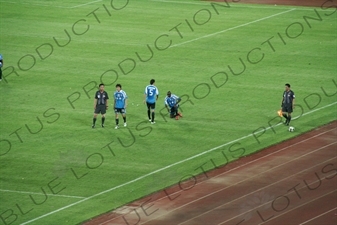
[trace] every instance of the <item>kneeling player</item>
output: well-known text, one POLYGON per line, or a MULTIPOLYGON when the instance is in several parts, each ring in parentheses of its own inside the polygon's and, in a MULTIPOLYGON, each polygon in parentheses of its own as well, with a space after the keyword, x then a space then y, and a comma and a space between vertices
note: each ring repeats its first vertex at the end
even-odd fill
POLYGON ((179 104, 178 104, 181 100, 181 98, 173 94, 169 91, 168 91, 164 101, 165 105, 165 106, 170 114, 170 118, 175 118, 176 120, 180 119, 178 118, 183 116, 182 115, 179 111, 178 113, 179 104))

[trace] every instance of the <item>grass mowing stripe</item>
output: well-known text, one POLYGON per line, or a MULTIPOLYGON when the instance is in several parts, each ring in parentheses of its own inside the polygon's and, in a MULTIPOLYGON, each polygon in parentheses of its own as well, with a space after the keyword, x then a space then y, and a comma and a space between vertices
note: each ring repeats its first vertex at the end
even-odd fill
POLYGON ((292 9, 275 14, 262 18, 256 20, 243 24, 230 28, 220 31, 200 37, 184 42, 180 43, 170 46, 170 48, 176 47, 179 46, 192 42, 202 39, 206 38, 219 34, 242 27, 258 22, 274 17, 280 15, 296 10, 297 9, 293 8, 292 9))
POLYGON ((40 195, 55 196, 59 197, 74 198, 79 198, 83 199, 86 197, 78 196, 72 196, 66 195, 50 194, 45 194, 33 192, 19 191, 10 190, 0 189, 0 192, 7 192, 16 193, 25 194, 40 195))
MULTIPOLYGON (((22 223, 22 225, 28 224, 35 221, 63 210, 71 207, 93 198, 109 192, 120 188, 152 175, 172 167, 198 157, 207 153, 208 153, 225 146, 243 139, 253 136, 253 134, 248 134, 250 135, 247 135, 237 139, 224 144, 213 148, 193 156, 183 160, 177 162, 149 173, 127 182, 112 188, 98 193, 89 197, 88 197, 76 202, 53 211, 33 219, 26 222, 22 223)), ((295 119, 304 116, 331 106, 336 104, 337 102, 335 102, 316 109, 303 114, 300 116, 293 118, 295 119)), ((265 131, 282 124, 282 123, 277 124, 277 125, 266 128, 265 131)))

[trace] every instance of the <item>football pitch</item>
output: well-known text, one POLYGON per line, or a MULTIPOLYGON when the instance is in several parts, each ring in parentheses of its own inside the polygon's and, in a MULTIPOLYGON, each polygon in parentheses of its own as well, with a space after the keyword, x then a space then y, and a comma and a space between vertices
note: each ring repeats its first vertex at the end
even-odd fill
POLYGON ((292 6, 252 5, 229 1, 215 3, 192 0, 115 0, 89 1, 71 0, 66 2, 41 0, 15 1, 0 0, 0 53, 4 57, 3 78, 0 84, 1 111, 0 122, 0 224, 78 224, 91 218, 206 171, 210 170, 335 120, 337 105, 337 19, 336 6, 331 2, 322 1, 322 6, 316 8, 292 6), (93 112, 94 95, 99 83, 104 83, 110 98, 110 108, 107 112, 105 128, 100 128, 100 115, 97 121, 95 130, 91 128, 93 112), (116 83, 121 84, 128 96, 127 119, 128 127, 114 130, 115 123, 112 98, 116 83), (285 83, 289 83, 296 96, 296 104, 291 125, 296 128, 290 133, 277 114, 279 110, 285 83), (149 124, 143 98, 144 88, 153 77, 160 93, 156 108, 156 125, 149 124), (182 98, 181 108, 184 117, 178 120, 170 119, 164 107, 164 98, 168 90, 182 98))

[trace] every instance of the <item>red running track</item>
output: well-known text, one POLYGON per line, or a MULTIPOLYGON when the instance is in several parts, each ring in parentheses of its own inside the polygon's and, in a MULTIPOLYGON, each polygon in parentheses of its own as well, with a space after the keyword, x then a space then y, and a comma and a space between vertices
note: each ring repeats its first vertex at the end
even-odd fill
POLYGON ((293 224, 308 225, 337 225, 337 120, 330 124, 316 129, 293 139, 271 147, 251 156, 244 158, 208 173, 208 179, 204 175, 198 176, 196 185, 188 190, 182 191, 177 185, 171 188, 146 197, 114 211, 100 216, 83 224, 88 225, 190 225, 250 225, 255 224, 278 225, 289 225, 293 224))

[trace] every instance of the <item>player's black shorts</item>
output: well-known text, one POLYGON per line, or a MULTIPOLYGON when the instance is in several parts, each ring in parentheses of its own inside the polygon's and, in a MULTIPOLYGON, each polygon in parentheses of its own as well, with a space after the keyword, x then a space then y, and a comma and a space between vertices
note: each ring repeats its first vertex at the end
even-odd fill
POLYGON ((96 105, 96 108, 94 112, 96 114, 100 114, 98 113, 105 114, 106 112, 106 105, 96 105))
POLYGON ((176 116, 178 112, 178 109, 179 105, 176 105, 170 108, 170 117, 172 118, 176 116))
POLYGON ((292 104, 283 104, 282 108, 282 112, 292 113, 293 111, 293 109, 292 104))
POLYGON ((149 109, 152 108, 150 109, 155 109, 155 107, 156 103, 150 103, 146 102, 147 104, 147 108, 149 109))
POLYGON ((115 108, 115 113, 117 114, 118 113, 125 114, 126 112, 125 108, 115 108))

